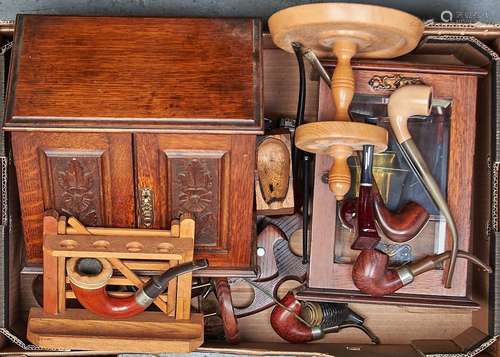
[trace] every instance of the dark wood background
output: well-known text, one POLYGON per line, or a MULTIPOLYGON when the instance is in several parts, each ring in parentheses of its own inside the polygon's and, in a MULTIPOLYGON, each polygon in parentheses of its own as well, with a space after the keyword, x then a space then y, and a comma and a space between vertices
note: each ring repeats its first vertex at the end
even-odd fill
MULTIPOLYGON (((242 17, 253 16, 267 19, 271 14, 280 9, 295 5, 313 2, 308 0, 271 1, 253 0, 199 0, 195 1, 177 0, 149 0, 137 1, 123 0, 105 1, 83 0, 7 0, 1 2, 0 13, 0 19, 14 19, 17 13, 56 14, 124 15, 143 16, 209 16, 242 17)), ((392 0, 353 0, 349 2, 366 3, 391 7, 409 12, 425 20, 432 19, 438 22, 449 21, 473 23, 479 21, 490 23, 500 22, 500 11, 498 11, 498 0, 442 0, 438 1, 430 0, 408 0, 404 1, 392 0)), ((326 1, 316 0, 315 2, 328 2, 326 1)))

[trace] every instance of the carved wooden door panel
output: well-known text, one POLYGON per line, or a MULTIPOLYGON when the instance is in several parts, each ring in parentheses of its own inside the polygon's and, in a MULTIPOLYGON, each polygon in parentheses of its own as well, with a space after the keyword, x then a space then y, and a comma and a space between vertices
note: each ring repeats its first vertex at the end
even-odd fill
POLYGON ((32 263, 40 263, 42 259, 42 223, 44 212, 49 209, 55 209, 62 215, 76 217, 87 226, 102 226, 133 227, 135 223, 132 147, 132 138, 130 134, 60 133, 42 133, 14 132, 11 137, 16 166, 25 241, 28 261, 32 263))
POLYGON ((211 267, 226 267, 242 268, 250 266, 252 253, 253 191, 253 181, 255 137, 251 135, 163 134, 135 134, 135 141, 138 189, 137 194, 137 219, 139 227, 148 228, 167 228, 171 219, 178 218, 181 213, 190 212, 196 217, 196 257, 209 259, 211 267))

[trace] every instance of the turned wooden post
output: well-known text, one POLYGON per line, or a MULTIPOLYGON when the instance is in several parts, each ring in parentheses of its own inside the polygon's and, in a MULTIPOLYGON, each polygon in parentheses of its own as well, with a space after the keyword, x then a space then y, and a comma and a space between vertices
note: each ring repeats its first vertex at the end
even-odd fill
POLYGON ((281 10, 270 17, 268 22, 273 41, 279 47, 288 52, 293 53, 292 42, 300 43, 321 58, 337 57, 337 64, 332 77, 331 92, 335 106, 335 117, 325 121, 308 123, 300 125, 295 134, 295 145, 302 150, 313 153, 332 156, 334 160, 329 173, 329 189, 334 193, 337 200, 342 200, 351 187, 351 176, 346 160, 356 150, 361 150, 363 145, 374 145, 376 153, 387 149, 387 132, 383 128, 364 123, 352 122, 348 111, 354 95, 355 83, 351 63, 352 57, 375 58, 393 58, 407 53, 415 48, 422 34, 424 26, 421 20, 409 14, 397 10, 371 5, 335 3, 319 3, 291 7, 281 10))
POLYGON ((357 45, 353 42, 349 40, 337 40, 333 46, 333 53, 337 59, 337 63, 332 78, 332 95, 336 110, 334 120, 339 121, 350 121, 349 108, 354 95, 355 83, 351 63, 351 59, 356 53, 357 49, 357 45))

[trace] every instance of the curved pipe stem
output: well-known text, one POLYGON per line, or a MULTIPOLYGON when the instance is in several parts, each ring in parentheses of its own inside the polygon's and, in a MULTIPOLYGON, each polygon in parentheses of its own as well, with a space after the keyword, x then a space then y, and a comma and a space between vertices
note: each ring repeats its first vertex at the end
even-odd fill
MULTIPOLYGON (((303 233, 302 240, 303 250, 302 263, 307 264, 309 260, 308 251, 308 226, 309 214, 308 210, 309 206, 309 171, 310 155, 304 152, 303 155, 302 169, 303 191, 303 200, 302 204, 303 208, 303 233)), ((293 41, 292 46, 295 53, 299 69, 299 92, 295 128, 303 124, 305 112, 306 88, 305 67, 303 57, 307 55, 303 51, 303 46, 299 43, 293 41)), ((293 159, 292 161, 294 177, 298 179, 298 163, 299 151, 294 144, 293 147, 293 159)), ((316 60, 321 68, 322 67, 316 57, 316 60)), ((310 54, 314 56, 313 52, 309 50, 310 54)))
MULTIPOLYGON (((443 262, 451 258, 451 252, 447 251, 432 257, 427 257, 422 259, 417 262, 410 264, 408 267, 414 277, 428 271, 436 268, 443 262)), ((461 251, 460 250, 456 253, 458 258, 462 258, 468 260, 482 268, 486 272, 491 273, 492 271, 491 267, 490 267, 480 260, 475 256, 467 252, 461 251)))
POLYGON ((458 253, 458 235, 455 223, 448 207, 446 200, 443 196, 438 185, 420 152, 413 141, 407 125, 408 118, 413 115, 429 115, 431 110, 432 100, 432 88, 427 86, 419 85, 413 85, 400 88, 391 95, 388 106, 388 113, 391 125, 398 141, 410 159, 412 164, 416 169, 430 195, 446 219, 451 236, 451 254, 449 267, 445 279, 445 287, 450 289, 452 281, 458 253))
MULTIPOLYGON (((306 86, 305 70, 302 51, 302 45, 296 42, 292 42, 292 47, 296 56, 298 66, 299 70, 299 90, 297 106, 297 110, 295 124, 295 130, 301 125, 303 124, 305 112, 306 86)), ((298 178, 298 172, 299 150, 293 142, 292 149, 292 163, 293 177, 298 178)))
POLYGON ((365 333, 371 340, 374 344, 380 344, 380 340, 370 329, 363 325, 353 324, 354 323, 350 323, 348 324, 343 324, 339 326, 335 326, 326 328, 323 330, 325 334, 328 333, 333 332, 337 332, 343 329, 348 328, 355 328, 359 329, 365 333))
POLYGON ((299 69, 299 94, 298 101, 296 118, 295 129, 299 126, 303 124, 305 110, 306 88, 305 68, 304 65, 302 49, 303 46, 299 43, 293 41, 292 47, 296 56, 297 62, 299 69))
POLYGON ((400 144, 411 159, 415 167, 418 171, 429 193, 448 223, 448 227, 451 237, 451 252, 449 268, 446 276, 445 287, 450 288, 452 281, 458 255, 458 233, 454 219, 449 209, 447 202, 442 193, 438 184, 432 175, 430 170, 417 147, 411 138, 400 144))

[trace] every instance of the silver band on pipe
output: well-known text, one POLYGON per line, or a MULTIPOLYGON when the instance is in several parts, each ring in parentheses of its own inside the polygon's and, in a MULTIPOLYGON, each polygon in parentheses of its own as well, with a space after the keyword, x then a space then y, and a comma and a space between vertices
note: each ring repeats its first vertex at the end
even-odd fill
POLYGON ((409 284, 414 280, 414 276, 413 275, 408 267, 403 266, 397 270, 397 273, 403 285, 404 286, 409 284))
POLYGON ((146 308, 150 306, 154 299, 153 299, 146 294, 141 288, 135 295, 135 300, 137 304, 145 308, 146 308))
POLYGON ((311 333, 314 341, 315 340, 322 338, 324 335, 324 333, 320 326, 314 326, 313 328, 312 326, 311 333))

